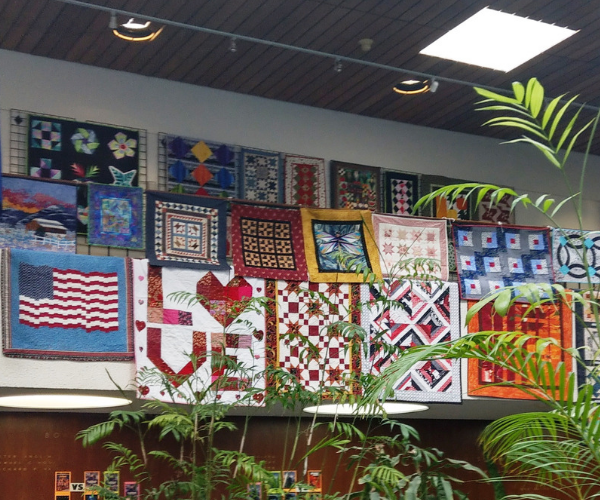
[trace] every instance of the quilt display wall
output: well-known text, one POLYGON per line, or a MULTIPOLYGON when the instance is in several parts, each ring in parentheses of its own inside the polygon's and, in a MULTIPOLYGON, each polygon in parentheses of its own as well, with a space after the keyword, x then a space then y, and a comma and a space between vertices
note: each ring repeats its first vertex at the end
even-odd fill
POLYGON ((3 287, 2 310, 4 341, 3 353, 7 356, 41 359, 116 360, 129 360, 133 358, 131 264, 129 259, 22 250, 2 250, 2 283, 12 285, 3 287))
MULTIPOLYGON (((480 309, 470 322, 468 328, 469 332, 491 331, 502 332, 519 332, 544 338, 551 338, 557 341, 562 348, 552 345, 548 346, 546 350, 546 358, 556 367, 556 363, 563 362, 568 372, 572 369, 572 357, 562 350, 572 348, 573 323, 574 319, 571 304, 566 304, 562 301, 556 305, 549 303, 528 312, 529 304, 518 303, 511 307, 505 317, 496 314, 489 304, 480 309)), ((522 380, 513 373, 492 363, 468 359, 468 394, 472 396, 486 396, 499 398, 522 399, 535 399, 518 389, 500 385, 504 381, 511 381, 527 387, 526 380, 522 380)), ((468 301, 469 309, 474 305, 476 301, 468 301)))
MULTIPOLYGON (((226 403, 259 404, 263 401, 265 357, 265 314, 256 308, 249 307, 251 297, 265 297, 265 280, 254 278, 238 278, 225 271, 210 271, 150 266, 145 259, 134 260, 135 306, 136 365, 138 373, 140 398, 149 399, 154 398, 168 402, 182 400, 179 396, 164 388, 156 372, 163 375, 173 388, 182 391, 207 391, 206 402, 217 400, 226 403), (199 301, 178 300, 176 291, 202 296, 199 301), (228 357, 240 367, 234 370, 226 369, 220 360, 222 356, 228 357), (193 354, 197 360, 195 366, 189 357, 193 354)), ((185 392, 191 398, 191 392, 185 392)))
POLYGON ((268 280, 266 284, 267 290, 267 298, 272 299, 277 306, 268 312, 267 327, 267 362, 287 372, 304 388, 312 390, 335 388, 353 392, 357 391, 356 378, 360 372, 360 345, 345 337, 329 325, 337 321, 351 321, 360 325, 360 312, 357 307, 360 297, 360 285, 329 283, 313 283, 278 280, 268 280))
POLYGON ((0 214, 0 247, 7 248, 33 249, 46 251, 75 253, 76 249, 77 214, 77 187, 73 184, 54 182, 45 182, 33 179, 6 176, 2 176, 2 210, 0 214))
POLYGON ((167 190, 190 194, 217 196, 232 198, 239 198, 240 176, 240 146, 194 138, 172 135, 161 133, 159 137, 159 157, 162 161, 162 167, 167 175, 167 190))
MULTIPOLYGON (((376 376, 381 374, 392 362, 396 360, 405 348, 420 345, 433 345, 458 339, 460 335, 460 321, 458 287, 456 283, 415 283, 399 280, 384 280, 384 290, 378 286, 364 286, 362 299, 363 309, 362 324, 368 334, 368 354, 363 361, 363 373, 376 376)), ((460 361, 439 359, 417 363, 394 387, 395 399, 403 401, 426 402, 461 402, 460 361)))
POLYGON ((62 119, 39 115, 29 115, 29 122, 27 144, 27 168, 30 175, 37 178, 71 180, 81 183, 78 189, 78 231, 85 234, 88 216, 88 199, 86 183, 92 182, 122 186, 137 186, 139 162, 138 150, 139 140, 139 131, 121 127, 62 119))

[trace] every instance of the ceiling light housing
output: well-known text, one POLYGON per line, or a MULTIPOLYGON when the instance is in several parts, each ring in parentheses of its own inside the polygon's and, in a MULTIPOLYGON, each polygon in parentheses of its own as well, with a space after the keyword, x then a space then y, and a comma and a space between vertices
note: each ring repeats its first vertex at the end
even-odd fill
POLYGON ((18 395, 4 396, 0 397, 0 407, 27 409, 56 410, 80 409, 107 408, 130 405, 132 401, 126 398, 120 397, 114 397, 80 394, 24 394, 18 395))
POLYGON ((161 33, 165 26, 155 29, 150 21, 142 22, 137 21, 133 18, 131 18, 125 23, 120 25, 115 29, 112 30, 114 35, 126 41, 137 42, 152 41, 161 33))
POLYGON ((418 94, 424 93, 429 91, 431 86, 430 80, 407 79, 400 82, 393 87, 394 92, 405 95, 418 94))
POLYGON ((428 46, 421 50, 422 54, 507 72, 519 66, 573 35, 578 31, 490 9, 486 7, 451 30, 428 46))
POLYGON ((387 402, 376 407, 370 406, 359 406, 355 404, 327 404, 308 407, 304 408, 303 412, 325 416, 374 416, 393 415, 403 414, 424 411, 430 408, 425 405, 413 403, 387 402))

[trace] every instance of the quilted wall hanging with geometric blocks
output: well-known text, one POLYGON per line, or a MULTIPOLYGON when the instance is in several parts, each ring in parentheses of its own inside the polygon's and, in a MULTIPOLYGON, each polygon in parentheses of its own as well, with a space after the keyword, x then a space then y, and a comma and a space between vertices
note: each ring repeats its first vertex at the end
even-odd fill
POLYGON ((380 209, 380 168, 331 160, 330 164, 331 170, 332 204, 332 208, 336 208, 366 210, 376 211, 380 209))
POLYGON ((199 392, 204 394, 204 402, 238 403, 245 405, 260 405, 264 399, 265 377, 265 315, 259 306, 253 304, 253 298, 264 297, 264 281, 256 278, 235 278, 228 272, 148 266, 146 259, 134 260, 133 277, 135 285, 135 319, 136 363, 139 398, 181 402, 199 392), (177 292, 200 296, 198 300, 178 300, 177 292))
POLYGON ((79 232, 86 234, 88 207, 86 183, 91 182, 121 186, 137 186, 139 181, 139 149, 140 131, 128 128, 62 119, 40 115, 29 115, 29 123, 27 141, 27 173, 33 177, 76 181, 81 183, 78 192, 78 204, 79 232))
POLYGON ((448 266, 448 245, 446 220, 425 219, 414 217, 405 217, 373 214, 372 220, 375 236, 379 250, 381 268, 384 276, 396 278, 409 275, 414 275, 417 271, 421 276, 425 273, 444 281, 448 280, 449 271, 448 266), (416 259, 427 259, 425 268, 417 264, 416 259))
POLYGON ((589 278, 591 283, 600 283, 600 231, 584 231, 568 229, 556 229, 552 230, 552 247, 554 278, 557 282, 587 283, 589 278))
MULTIPOLYGON (((545 358, 552 363, 555 368, 559 362, 564 363, 567 371, 572 371, 573 357, 562 350, 572 348, 573 322, 574 318, 570 302, 561 301, 556 304, 548 303, 529 311, 530 303, 515 303, 504 317, 496 313, 491 305, 487 304, 474 315, 468 326, 469 333, 484 332, 520 332, 542 338, 554 339, 563 349, 553 345, 546 347, 545 358)), ((535 399, 517 388, 502 385, 503 382, 513 382, 527 387, 527 381, 519 377, 511 371, 489 362, 468 359, 468 395, 473 396, 484 396, 509 399, 535 399)), ((477 301, 468 301, 469 309, 475 305, 477 301)))
POLYGON ((189 194, 220 196, 230 198, 239 198, 240 178, 240 147, 228 144, 199 139, 160 133, 158 138, 159 150, 159 166, 162 189, 189 194))
POLYGON ((549 232, 548 228, 517 226, 500 226, 494 225, 453 223, 452 226, 457 268, 460 284, 461 299, 479 299, 489 293, 511 285, 517 286, 532 283, 549 284, 553 282, 549 232))
POLYGON ((2 309, 4 340, 4 356, 38 359, 57 359, 95 361, 127 361, 133 359, 132 304, 131 263, 130 259, 23 250, 2 250, 2 283, 13 283, 3 288, 2 309))
POLYGON ((248 200, 258 201, 272 203, 284 203, 284 176, 282 156, 279 152, 242 148, 241 153, 241 160, 243 175, 241 181, 240 198, 248 200))
POLYGON ((327 208, 327 188, 326 183, 325 160, 321 158, 304 157, 304 156, 286 154, 284 159, 285 181, 285 204, 313 207, 327 208))
MULTIPOLYGON (((331 324, 340 321, 350 321, 360 325, 360 311, 357 306, 361 296, 360 285, 329 283, 314 283, 278 280, 266 280, 267 298, 273 300, 277 307, 270 308, 267 319, 267 361, 270 365, 283 371, 305 389, 316 391, 334 388, 353 392, 357 390, 356 382, 360 371, 360 343, 346 337, 331 324)), ((270 381, 272 385, 282 381, 270 381)))
POLYGON ((238 275, 264 278, 306 281, 308 277, 300 212, 298 209, 283 209, 259 207, 250 205, 232 204, 231 209, 232 225, 231 223, 233 256, 234 267, 238 275))
MULTIPOLYGON (((437 218, 446 218, 456 220, 476 220, 475 212, 474 196, 467 196, 469 190, 466 190, 454 199, 450 197, 439 195, 430 203, 421 207, 421 215, 431 216, 437 218)), ((421 175, 421 192, 422 196, 426 196, 443 187, 456 184, 462 184, 468 182, 463 180, 450 178, 442 176, 428 175, 421 175)))
POLYGON ((301 208, 305 247, 310 281, 317 282, 340 282, 355 283, 364 281, 363 274, 357 271, 369 271, 380 277, 381 273, 377 246, 375 241, 371 217, 372 213, 368 210, 318 209, 301 208))
POLYGON ((419 198, 420 182, 419 175, 404 172, 390 171, 383 172, 383 195, 384 207, 383 212, 396 215, 414 215, 414 208, 419 198))
MULTIPOLYGON (((363 288, 364 295, 362 299, 363 309, 362 316, 363 326, 368 333, 368 353, 363 360, 363 374, 378 376, 397 359, 404 348, 420 345, 433 345, 458 339, 460 335, 460 319, 458 289, 457 283, 444 283, 438 282, 420 283, 398 280, 384 280, 384 289, 377 285, 363 288)), ((394 396, 395 400, 432 403, 437 402, 457 403, 461 401, 460 361, 437 359, 417 363, 394 386, 394 396)))
MULTIPOLYGON (((598 374, 600 369, 600 361, 596 355, 600 346, 600 339, 597 325, 591 305, 591 294, 587 292, 584 305, 577 301, 575 305, 575 345, 581 357, 581 362, 577 364, 577 383, 580 387, 585 384, 589 384, 593 387, 594 397, 595 401, 600 401, 600 383, 598 374)), ((596 293, 594 297, 597 303, 600 298, 600 294, 596 293)))
POLYGON ((197 196, 149 191, 146 194, 146 236, 146 254, 151 264, 175 267, 186 267, 204 269, 229 269, 226 258, 227 216, 227 201, 197 196))

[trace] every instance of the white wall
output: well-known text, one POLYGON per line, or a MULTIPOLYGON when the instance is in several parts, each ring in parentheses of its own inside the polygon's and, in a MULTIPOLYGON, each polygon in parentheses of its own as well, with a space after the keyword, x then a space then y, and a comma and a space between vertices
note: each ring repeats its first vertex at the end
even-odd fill
MULTIPOLYGON (((558 195, 566 193, 560 173, 531 148, 521 145, 501 145, 495 140, 330 111, 81 65, 0 50, 0 94, 3 170, 8 172, 10 108, 146 129, 148 133, 148 181, 157 181, 157 133, 163 132, 243 145, 396 169, 506 185, 533 196, 546 192, 558 195)), ((0 387, 40 387, 87 389, 112 389, 106 369, 120 385, 126 386, 134 375, 133 363, 92 363, 21 360, 0 356, 0 387)), ((592 174, 586 183, 585 224, 588 229, 600 229, 600 158, 593 156, 588 167, 592 174)), ((548 225, 546 221, 529 210, 517 212, 517 222, 523 224, 548 225)), ((564 227, 577 226, 573 216, 567 213, 558 219, 564 227)), ((581 158, 574 154, 574 171, 581 158)))

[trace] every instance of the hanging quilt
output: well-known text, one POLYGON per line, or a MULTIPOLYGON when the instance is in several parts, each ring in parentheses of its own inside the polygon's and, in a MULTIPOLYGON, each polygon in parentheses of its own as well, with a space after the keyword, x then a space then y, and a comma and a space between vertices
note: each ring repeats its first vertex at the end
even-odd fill
POLYGON ((380 209, 380 168, 336 161, 331 160, 331 169, 332 205, 335 208, 358 209, 375 211, 380 209))
POLYGON ((600 283, 600 231, 583 231, 567 229, 556 229, 552 230, 552 249, 554 276, 556 281, 562 282, 588 283, 588 277, 591 283, 600 283), (586 261, 584 262, 584 252, 586 261))
POLYGON ((366 210, 338 210, 301 208, 305 248, 310 281, 319 282, 364 282, 362 271, 370 270, 377 276, 381 276, 378 252, 375 240, 370 211, 366 210))
POLYGON ((134 261, 136 362, 138 393, 141 399, 156 399, 168 402, 184 402, 184 396, 193 397, 190 392, 207 391, 205 402, 238 403, 245 405, 259 404, 263 401, 265 384, 265 313, 251 303, 252 298, 265 296, 264 281, 260 279, 234 277, 227 272, 148 266, 146 259, 134 261), (178 291, 198 296, 199 300, 177 299, 178 291))
POLYGON ((419 198, 419 175, 394 171, 385 171, 383 178, 383 186, 384 192, 383 196, 384 204, 384 212, 397 215, 414 215, 414 207, 419 198))
MULTIPOLYGON (((577 363, 577 383, 579 387, 589 383, 593 388, 595 401, 600 400, 600 383, 599 379, 600 361, 597 355, 600 349, 600 339, 597 325, 590 302, 591 295, 587 292, 586 296, 587 300, 583 306, 579 301, 575 305, 575 320, 576 324, 575 337, 576 347, 580 354, 582 362, 577 363)), ((594 300, 599 301, 600 295, 596 294, 594 300)))
POLYGON ((128 259, 23 250, 3 251, 4 262, 2 266, 3 286, 2 312, 4 339, 4 355, 12 357, 24 357, 38 359, 62 359, 98 361, 132 360, 133 350, 131 323, 132 317, 131 263, 128 259))
POLYGON ((44 251, 76 253, 77 207, 77 193, 75 184, 8 176, 4 175, 2 185, 2 210, 0 214, 0 248, 9 248, 32 249, 44 251))
POLYGON ((424 219, 374 214, 372 218, 375 237, 379 253, 383 276, 400 277, 416 273, 414 258, 432 259, 437 265, 432 273, 429 269, 425 271, 444 281, 448 281, 448 246, 446 221, 442 220, 424 219))
MULTIPOLYGON (((473 317, 468 326, 469 333, 493 331, 498 332, 519 332, 544 338, 551 338, 556 340, 562 348, 568 349, 572 347, 573 323, 573 315, 570 304, 561 303, 557 305, 545 304, 533 310, 524 316, 530 306, 530 303, 515 303, 504 318, 494 312, 492 305, 487 304, 473 317)), ((518 389, 495 384, 506 382, 521 384, 527 387, 527 381, 493 363, 468 359, 468 395, 473 396, 485 396, 510 399, 535 399, 518 389)), ((551 345, 547 347, 546 358, 556 367, 558 362, 563 362, 567 371, 572 370, 572 357, 556 346, 551 345)), ((468 301, 468 308, 472 307, 477 301, 468 301)))
POLYGON ((478 207, 479 220, 482 221, 496 223, 503 223, 514 224, 514 211, 510 211, 514 197, 506 195, 497 203, 496 202, 493 206, 490 201, 492 195, 488 192, 481 201, 478 207))
POLYGON ((144 250, 144 222, 143 199, 143 189, 139 188, 105 185, 92 183, 88 186, 89 200, 88 244, 140 250, 144 250))
POLYGON ((284 159, 285 181, 285 202, 286 204, 325 208, 327 207, 327 197, 325 167, 325 161, 321 158, 314 158, 287 154, 284 159))
POLYGON ((284 199, 284 179, 283 164, 280 153, 276 152, 250 149, 243 148, 241 153, 242 157, 242 185, 240 195, 242 199, 275 203, 283 203, 284 199))
MULTIPOLYGON (((446 218, 456 220, 475 220, 475 213, 472 197, 466 197, 469 191, 467 190, 453 201, 450 197, 438 196, 430 203, 422 207, 421 214, 431 216, 437 218, 446 218)), ((462 184, 468 182, 463 180, 449 178, 442 176, 423 175, 421 178, 421 195, 425 196, 442 187, 457 184, 462 184)))
POLYGON ((493 291, 512 285, 516 286, 529 283, 553 283, 549 233, 547 228, 516 226, 475 225, 455 223, 452 225, 457 267, 460 284, 461 299, 478 299, 493 291))
POLYGON ((161 166, 166 173, 168 190, 182 193, 238 198, 239 194, 239 180, 240 150, 239 146, 192 138, 159 133, 159 157, 161 161, 161 166))
MULTIPOLYGON (((458 287, 456 283, 418 283, 399 280, 384 280, 384 289, 377 285, 363 288, 365 295, 362 301, 363 307, 362 316, 363 326, 368 333, 369 350, 363 361, 363 373, 377 377, 396 360, 405 348, 420 345, 433 345, 458 339, 460 335, 460 321, 458 287)), ((436 402, 461 402, 460 360, 435 359, 417 363, 411 369, 394 387, 395 400, 431 403, 436 402)))
POLYGON ((90 182, 123 186, 138 186, 139 152, 139 131, 120 127, 68 120, 38 115, 29 115, 27 162, 30 175, 37 178, 70 180, 82 183, 78 188, 78 232, 87 234, 88 210, 88 197, 86 184, 90 182))
POLYGON ((147 256, 151 265, 162 265, 174 267, 190 267, 204 269, 229 269, 226 259, 226 216, 227 202, 203 197, 157 192, 146 192, 147 214, 146 245, 147 256))
POLYGON ((317 391, 321 389, 336 388, 354 392, 358 392, 357 378, 360 373, 360 343, 344 337, 339 331, 328 326, 335 322, 342 321, 360 324, 360 312, 357 305, 360 300, 360 285, 329 283, 315 283, 270 280, 266 282, 267 298, 273 300, 276 304, 267 314, 267 363, 291 376, 305 389, 317 391))
POLYGON ((274 279, 307 280, 308 276, 302 231, 302 222, 299 209, 276 209, 238 204, 232 204, 231 210, 232 220, 232 238, 233 260, 234 267, 239 275, 274 279))

